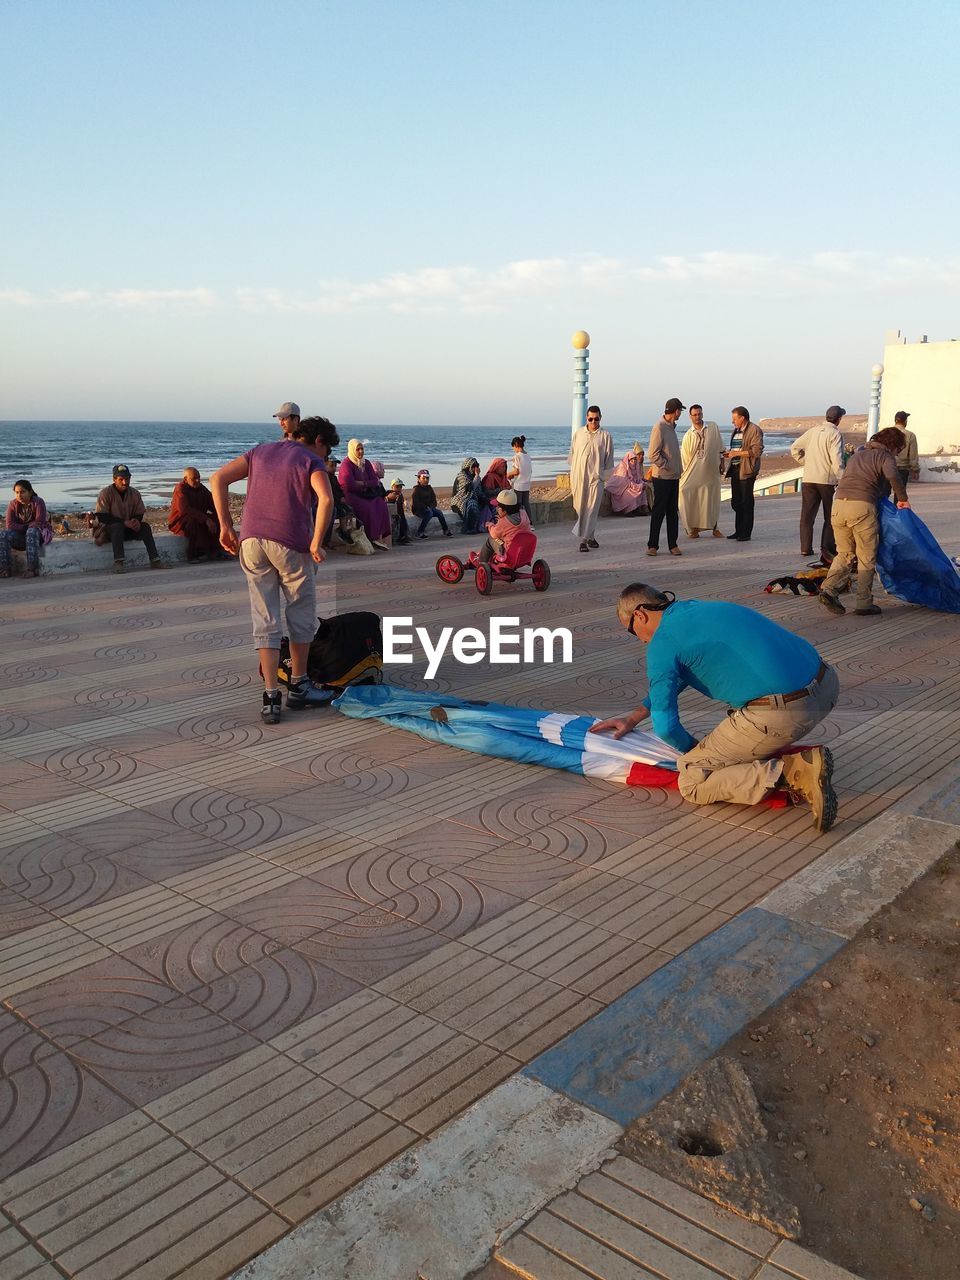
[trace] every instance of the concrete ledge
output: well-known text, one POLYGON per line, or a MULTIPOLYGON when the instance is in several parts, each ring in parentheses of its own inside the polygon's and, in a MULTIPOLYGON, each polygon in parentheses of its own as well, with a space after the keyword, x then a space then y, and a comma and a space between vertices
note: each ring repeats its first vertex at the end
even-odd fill
POLYGON ((613 1146, 622 1134, 620 1126, 531 1080, 516 1076, 493 1091, 430 1140, 395 1159, 235 1273, 234 1280, 409 1280, 419 1276, 435 1280, 459 1280, 482 1265, 499 1243, 553 1199, 615 1154, 613 1146))
MULTIPOLYGON (((111 546, 100 547, 91 539, 56 539, 44 548, 40 563, 42 577, 71 573, 110 572, 113 562, 111 546)), ((154 534, 160 559, 166 564, 186 561, 186 539, 172 534, 154 534)), ((149 559, 142 541, 130 541, 125 544, 125 558, 128 569, 149 568, 149 559)), ((26 568, 25 552, 11 550, 13 572, 21 572, 26 568)))
POLYGON ((842 935, 849 940, 884 906, 896 898, 959 841, 960 827, 892 811, 881 815, 765 897, 758 906, 769 912, 842 935))

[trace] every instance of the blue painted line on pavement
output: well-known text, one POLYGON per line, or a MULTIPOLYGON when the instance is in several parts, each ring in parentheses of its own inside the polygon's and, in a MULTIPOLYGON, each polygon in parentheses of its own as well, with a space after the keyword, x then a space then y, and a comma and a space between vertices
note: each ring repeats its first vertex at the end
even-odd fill
POLYGON ((675 958, 524 1068, 523 1073, 624 1125, 652 1107, 741 1028, 796 987, 846 943, 846 938, 753 906, 675 958))

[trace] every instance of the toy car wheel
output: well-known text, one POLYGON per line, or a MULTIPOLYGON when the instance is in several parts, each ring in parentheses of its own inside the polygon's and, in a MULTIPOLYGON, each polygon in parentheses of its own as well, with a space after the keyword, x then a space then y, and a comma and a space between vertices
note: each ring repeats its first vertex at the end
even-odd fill
POLYGON ((462 563, 456 556, 444 555, 439 558, 436 563, 436 572, 442 581, 452 584, 456 584, 462 579, 464 572, 464 567, 462 563))
POLYGON ((551 573, 548 565, 543 559, 538 559, 533 563, 531 575, 534 588, 541 593, 549 588, 551 580, 551 573))
POLYGON ((487 563, 481 562, 476 565, 476 573, 475 578, 477 591, 483 595, 488 595, 492 592, 493 578, 493 574, 487 563))

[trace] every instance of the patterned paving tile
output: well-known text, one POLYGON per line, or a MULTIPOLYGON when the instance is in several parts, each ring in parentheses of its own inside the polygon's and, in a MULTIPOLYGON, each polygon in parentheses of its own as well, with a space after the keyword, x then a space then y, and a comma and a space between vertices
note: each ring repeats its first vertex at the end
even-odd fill
POLYGON ((134 1275, 158 1280, 199 1267, 198 1274, 219 1275, 221 1271, 208 1269, 207 1260, 217 1256, 217 1266, 230 1255, 223 1242, 233 1236, 244 1235, 246 1248, 263 1247, 288 1229, 287 1223, 144 1115, 137 1113, 112 1123, 10 1179, 4 1189, 11 1211, 43 1248, 54 1254, 71 1275, 107 1280, 134 1275))
POLYGON ((74 862, 51 873, 18 884, 15 889, 24 898, 48 912, 63 917, 88 906, 94 906, 138 891, 150 885, 148 879, 107 858, 96 858, 81 862, 74 862))
POLYGON ((125 1098, 139 1105, 207 1072, 254 1046, 256 1041, 237 1027, 184 996, 176 996, 72 1046, 71 1053, 84 1068, 94 1072, 125 1098))
POLYGON ((441 945, 442 939, 438 934, 413 922, 391 914, 374 906, 293 943, 297 950, 328 967, 360 983, 371 984, 441 945))
POLYGON ((22 1169, 29 1169, 45 1156, 62 1148, 131 1111, 132 1106, 65 1052, 55 1050, 49 1053, 30 1053, 31 1062, 8 1075, 0 1076, 0 1198, 6 1203, 5 1187, 2 1180, 22 1169))
POLYGON ((151 1009, 178 994, 174 989, 122 957, 112 956, 74 972, 68 976, 37 986, 8 999, 8 1007, 58 1045, 65 1048, 151 1009))

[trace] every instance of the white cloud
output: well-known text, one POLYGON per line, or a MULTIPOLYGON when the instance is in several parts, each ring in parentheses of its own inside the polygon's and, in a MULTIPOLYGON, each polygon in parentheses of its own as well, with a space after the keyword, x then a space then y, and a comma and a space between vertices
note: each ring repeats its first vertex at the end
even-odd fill
POLYGON ((872 251, 827 250, 802 257, 740 251, 712 250, 690 255, 663 255, 644 263, 594 255, 515 260, 487 270, 468 265, 427 267, 412 271, 393 272, 371 280, 332 279, 319 281, 312 291, 242 287, 220 294, 205 286, 163 289, 130 287, 99 292, 85 289, 55 290, 45 294, 17 288, 0 289, 0 307, 15 308, 68 306, 130 310, 187 310, 240 309, 244 311, 335 314, 366 310, 404 314, 505 312, 521 304, 540 301, 579 302, 599 293, 630 298, 689 294, 780 299, 885 294, 922 289, 940 292, 960 287, 960 258, 941 260, 920 257, 888 256, 872 251))

